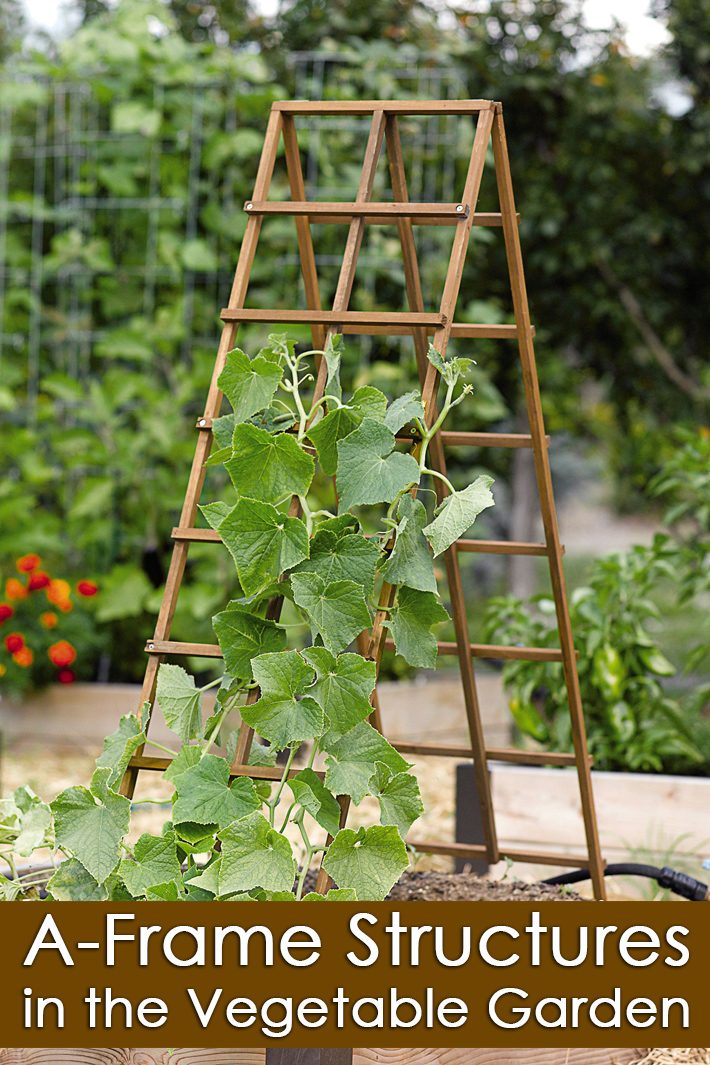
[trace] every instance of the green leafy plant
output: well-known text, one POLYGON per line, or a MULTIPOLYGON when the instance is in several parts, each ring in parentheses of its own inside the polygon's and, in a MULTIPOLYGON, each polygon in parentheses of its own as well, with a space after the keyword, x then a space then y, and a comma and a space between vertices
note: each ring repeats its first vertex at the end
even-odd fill
POLYGON ((106 742, 89 787, 69 787, 51 803, 56 847, 68 856, 47 885, 53 898, 310 899, 306 879, 316 857, 338 885, 328 899, 383 899, 409 863, 403 836, 423 810, 418 787, 407 762, 369 722, 377 665, 348 646, 373 624, 389 630, 397 652, 414 666, 435 667, 437 647, 433 629, 449 618, 437 595, 434 561, 494 502, 487 475, 460 491, 427 464, 428 445, 451 411, 472 392, 462 381, 471 360, 442 358, 432 347, 428 356, 446 385, 439 415, 429 427, 419 393, 411 392, 392 403, 374 386, 359 387, 346 402, 340 385, 340 337, 323 351, 297 352, 284 336, 274 336, 252 359, 239 349, 229 353, 219 383, 234 410, 212 423, 217 448, 208 465, 225 467, 233 486, 232 498, 206 503, 200 510, 232 556, 241 593, 212 619, 226 673, 201 687, 180 665, 161 664, 155 698, 168 726, 182 742, 165 774, 174 788, 171 816, 159 836, 144 834, 131 850, 124 843, 130 824, 130 801, 118 792, 130 756, 146 741, 147 705, 142 716, 126 715, 106 742), (229 774, 238 735, 228 727, 235 713, 264 740, 251 747, 251 765, 276 767, 279 751, 286 754, 276 782, 229 774), (368 795, 379 801, 381 824, 351 829, 341 827, 341 802, 359 803, 368 795), (448 492, 430 516, 416 493, 430 477, 445 481, 448 492), (326 393, 314 402, 305 399, 313 357, 326 360, 326 393), (293 623, 274 621, 267 606, 276 595, 284 600, 293 623), (217 687, 214 712, 203 721, 202 696, 217 687), (410 444, 400 449, 396 435, 407 425, 410 444), (295 759, 305 744, 306 764, 296 769, 295 759))
MULTIPOLYGON (((658 771, 680 765, 697 768, 704 761, 678 702, 667 694, 662 681, 676 672, 648 628, 660 613, 650 594, 660 579, 675 577, 675 548, 668 546, 668 537, 659 534, 651 548, 636 546, 625 552, 596 560, 588 586, 578 588, 570 598, 570 612, 578 653, 578 670, 590 750, 599 768, 658 771)), ((520 731, 547 749, 572 750, 566 687, 560 663, 512 661, 504 666, 503 677, 513 718, 520 731)), ((538 595, 528 605, 513 597, 494 598, 488 605, 485 623, 488 638, 527 645, 559 647, 553 601, 538 595)))

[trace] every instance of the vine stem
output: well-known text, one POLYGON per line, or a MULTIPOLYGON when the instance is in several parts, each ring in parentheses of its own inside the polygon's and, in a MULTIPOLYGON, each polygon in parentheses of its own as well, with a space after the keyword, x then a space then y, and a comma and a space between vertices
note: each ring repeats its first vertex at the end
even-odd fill
POLYGON ((276 809, 288 779, 289 773, 296 754, 301 745, 300 743, 291 748, 280 780, 275 793, 267 803, 270 813, 270 825, 275 828, 275 821, 276 809))
POLYGON ((160 750, 174 758, 178 757, 178 752, 153 740, 149 738, 146 738, 146 744, 150 745, 160 750))

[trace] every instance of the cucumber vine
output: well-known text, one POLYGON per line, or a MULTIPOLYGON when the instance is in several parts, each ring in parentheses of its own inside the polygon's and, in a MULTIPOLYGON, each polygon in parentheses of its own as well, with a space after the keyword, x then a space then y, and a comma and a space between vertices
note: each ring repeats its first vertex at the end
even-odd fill
MULTIPOLYGON (((493 502, 490 477, 480 476, 461 491, 426 462, 430 443, 453 408, 472 392, 462 380, 472 360, 443 357, 431 347, 428 356, 446 386, 440 410, 430 426, 418 391, 408 392, 391 402, 376 387, 361 386, 345 401, 340 381, 341 337, 332 337, 324 351, 297 352, 285 336, 275 335, 252 357, 237 349, 229 353, 219 383, 233 410, 212 422, 216 448, 208 463, 226 468, 233 495, 199 508, 233 558, 241 593, 212 619, 224 663, 224 675, 202 687, 180 666, 164 662, 158 671, 156 704, 181 743, 179 749, 163 748, 145 735, 151 707, 123 717, 116 732, 107 738, 89 787, 66 788, 48 808, 24 788, 4 804, 0 829, 0 852, 30 853, 33 846, 52 844, 66 857, 47 885, 53 899, 321 899, 306 891, 308 871, 319 860, 337 885, 327 899, 383 899, 408 865, 405 834, 423 810, 418 786, 409 764, 370 723, 376 663, 347 648, 374 624, 375 643, 387 631, 397 651, 414 667, 434 668, 437 654, 435 627, 449 618, 439 598, 433 559, 449 548, 493 502), (169 753, 171 762, 164 775, 174 788, 170 817, 160 835, 143 834, 129 849, 130 803, 119 788, 132 755, 146 742, 169 753), (279 752, 285 752, 275 780, 232 774, 238 735, 234 719, 257 734, 249 755, 250 765, 276 768, 279 752), (368 795, 379 801, 381 824, 355 829, 340 827, 342 801, 358 804, 368 795), (425 477, 443 480, 447 494, 431 514, 417 494, 425 477), (297 622, 290 626, 274 620, 267 608, 275 596, 282 597, 297 622), (327 371, 323 396, 310 401, 317 359, 327 371), (203 720, 202 695, 217 687, 214 712, 203 720), (397 446, 405 426, 409 447, 397 446)), ((14 864, 0 883, 0 894, 12 899, 23 892, 14 864)))

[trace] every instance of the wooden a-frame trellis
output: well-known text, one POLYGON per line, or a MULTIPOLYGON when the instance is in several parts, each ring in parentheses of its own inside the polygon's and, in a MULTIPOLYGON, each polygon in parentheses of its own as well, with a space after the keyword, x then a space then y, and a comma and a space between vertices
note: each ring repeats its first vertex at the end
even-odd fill
MULTIPOLYGON (((224 325, 203 416, 197 421, 198 441, 178 527, 173 530, 173 553, 154 636, 147 644, 148 660, 141 700, 153 703, 159 665, 163 655, 221 657, 219 645, 176 642, 169 637, 191 542, 220 541, 218 532, 194 527, 212 441, 212 420, 219 415, 222 396, 217 384, 227 353, 234 347, 240 322, 309 324, 315 347, 322 348, 333 333, 412 335, 428 426, 435 420, 439 376, 426 357, 429 339, 443 356, 451 338, 509 338, 517 340, 529 425, 528 434, 514 434, 438 431, 431 444, 432 467, 446 474, 446 445, 532 449, 545 538, 544 544, 460 539, 444 555, 456 641, 439 643, 439 653, 458 656, 471 746, 440 745, 422 742, 397 742, 401 753, 473 759, 485 839, 481 845, 410 840, 418 850, 497 862, 503 856, 522 862, 589 867, 596 899, 604 899, 604 864, 600 853, 587 744, 550 471, 516 213, 501 104, 487 100, 456 101, 278 102, 272 106, 252 198, 245 205, 247 222, 228 305, 221 314, 224 325), (560 639, 560 649, 471 644, 469 636, 458 556, 460 552, 539 555, 548 559, 560 639), (535 753, 485 746, 472 661, 476 658, 557 661, 562 662, 571 718, 574 753, 535 753), (499 847, 487 761, 577 767, 587 852, 574 855, 499 847), (397 117, 444 114, 476 118, 475 133, 463 191, 459 203, 409 203, 397 117), (354 202, 306 202, 295 120, 298 115, 343 115, 372 116, 357 193, 354 202), (502 226, 515 320, 513 325, 456 324, 455 312, 472 226, 502 226), (293 310, 245 309, 248 284, 264 217, 271 215, 294 216, 307 309, 293 310), (348 309, 366 223, 397 225, 401 245, 409 312, 361 312, 348 309), (452 225, 454 236, 439 311, 425 311, 413 231, 414 224, 452 225), (319 222, 348 224, 347 238, 331 311, 322 309, 310 226, 319 222), (488 147, 492 143, 500 213, 477 213, 476 208, 488 147), (292 200, 278 203, 267 199, 281 137, 292 200), (385 144, 394 202, 371 201, 377 165, 385 144)), ((253 730, 241 725, 231 773, 265 779, 279 778, 282 770, 248 765, 253 730)), ((386 641, 385 610, 377 610, 372 630, 360 638, 360 651, 379 664, 386 641)), ((165 770, 170 759, 148 756, 141 748, 130 761, 121 789, 132 797, 139 770, 165 770)), ((315 399, 323 395, 327 368, 322 360, 314 388, 315 399)), ((283 602, 277 598, 269 603, 267 616, 277 619, 283 602)), ((372 722, 382 730, 379 703, 374 695, 372 722)), ((385 585, 380 603, 389 607, 395 591, 385 585)), ((317 888, 324 891, 329 879, 321 868, 317 888)), ((442 499, 447 488, 436 478, 436 489, 442 499)), ((342 800, 341 824, 347 816, 347 800, 342 800)), ((253 689, 247 698, 252 702, 259 694, 253 689)))

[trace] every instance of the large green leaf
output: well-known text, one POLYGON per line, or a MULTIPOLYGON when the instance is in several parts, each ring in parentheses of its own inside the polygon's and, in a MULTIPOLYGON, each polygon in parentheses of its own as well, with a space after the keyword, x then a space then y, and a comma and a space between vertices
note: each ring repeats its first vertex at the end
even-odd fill
POLYGON ((280 651, 286 646, 286 632, 272 620, 262 618, 250 613, 245 607, 231 601, 225 609, 213 617, 212 622, 224 659, 225 669, 230 676, 238 680, 248 680, 252 677, 251 660, 261 654, 280 651))
POLYGON ((441 554, 466 532, 474 522, 479 513, 495 504, 490 488, 494 479, 487 475, 479 475, 474 482, 464 489, 453 493, 446 497, 436 510, 434 520, 422 530, 433 548, 435 556, 441 554))
POLYGON ((432 554, 422 531, 427 521, 426 509, 421 502, 407 494, 400 500, 397 511, 398 522, 394 547, 389 557, 382 567, 382 575, 389 584, 407 587, 426 592, 437 593, 437 587, 432 554))
POLYGON ((281 379, 283 369, 276 363, 257 355, 252 361, 241 349, 235 349, 227 354, 225 367, 218 380, 218 384, 227 397, 233 409, 237 422, 245 422, 253 415, 269 406, 281 379))
POLYGON ((325 390, 325 395, 333 397, 339 401, 342 397, 342 390, 340 380, 340 368, 343 345, 343 339, 341 334, 334 334, 328 337, 324 353, 327 369, 327 374, 325 390))
POLYGON ((320 636, 324 644, 333 654, 337 654, 350 644, 357 636, 369 626, 371 620, 361 584, 348 580, 327 582, 316 573, 299 573, 292 576, 291 583, 294 600, 307 614, 309 624, 314 635, 320 636))
POLYGON ((384 419, 384 424, 395 434, 405 425, 415 419, 421 420, 425 417, 420 393, 416 390, 405 394, 395 399, 387 410, 384 419))
POLYGON ((286 570, 290 569, 309 556, 308 534, 304 523, 299 519, 282 514, 270 504, 245 498, 240 500, 219 525, 219 533, 235 561, 241 586, 247 596, 253 596, 267 587, 286 570))
POLYGON ((196 745, 184 744, 178 754, 166 769, 164 775, 165 779, 172 783, 176 783, 177 777, 199 761, 202 753, 202 746, 196 745))
POLYGON ((303 652, 304 657, 316 671, 317 681, 310 690, 310 694, 322 708, 326 716, 329 730, 334 736, 344 734, 372 713, 370 699, 376 680, 376 665, 357 654, 343 653, 336 657, 323 647, 313 646, 303 652))
POLYGON ((338 456, 337 446, 338 442, 348 436, 362 422, 362 413, 352 408, 348 406, 334 409, 318 421, 313 424, 308 431, 308 436, 317 449, 320 466, 325 473, 329 475, 335 474, 337 466, 338 456))
POLYGON ((367 385, 357 388, 350 401, 350 406, 360 413, 362 418, 370 418, 380 422, 385 421, 387 406, 387 398, 380 390, 372 386, 367 385))
POLYGON ((139 838, 133 849, 133 858, 123 860, 120 864, 118 874, 132 896, 138 897, 147 893, 149 889, 177 880, 181 874, 181 868, 177 853, 176 838, 174 832, 169 831, 160 836, 155 836, 146 833, 139 838))
POLYGON ((380 803, 381 819, 382 825, 394 825, 404 837, 412 824, 420 817, 424 810, 418 783, 415 777, 409 772, 392 773, 389 768, 382 763, 378 763, 371 782, 373 791, 380 803))
POLYGON ((255 813, 234 823, 219 834, 222 846, 219 876, 219 896, 260 888, 270 891, 290 891, 293 887, 296 869, 289 840, 273 828, 262 814, 255 813))
POLYGON ((360 901, 371 900, 378 901, 384 899, 409 864, 406 848, 396 828, 392 826, 374 826, 355 830, 344 829, 339 832, 326 852, 323 862, 325 868, 339 886, 353 889, 360 901))
POLYGON ((398 590, 395 606, 385 624, 390 630, 394 639, 396 652, 404 657, 409 664, 423 668, 435 668, 437 656, 437 640, 432 631, 432 627, 449 619, 449 615, 434 593, 418 591, 407 587, 403 587, 398 590))
POLYGON ((409 764, 387 741, 384 737, 367 722, 363 721, 337 740, 332 741, 329 733, 321 743, 327 752, 325 784, 336 795, 345 794, 350 796, 357 805, 371 791, 370 783, 377 763, 382 763, 395 774, 409 769, 409 764))
POLYGON ((334 795, 324 785, 312 768, 305 768, 289 780, 288 784, 296 801, 331 835, 335 835, 339 829, 340 807, 334 795))
POLYGON ((245 722, 276 747, 283 748, 293 743, 318 736, 324 730, 324 717, 322 709, 313 698, 303 695, 314 679, 313 671, 297 651, 291 650, 278 653, 261 655, 253 660, 254 677, 261 689, 261 698, 256 702, 241 708, 242 717, 245 722))
POLYGON ((146 736, 141 719, 135 713, 121 716, 118 728, 104 740, 103 749, 96 761, 96 766, 112 769, 111 776, 109 780, 109 786, 114 786, 121 780, 131 758, 138 748, 145 743, 146 736))
POLYGON ((181 739, 185 743, 199 735, 201 728, 201 691, 196 687, 194 678, 181 667, 173 664, 162 663, 159 668, 156 692, 156 699, 167 724, 181 739))
POLYGON ((339 532, 329 527, 324 527, 317 530, 311 541, 310 548, 310 557, 299 565, 294 572, 299 573, 309 572, 316 573, 327 582, 349 580, 362 585, 366 595, 371 594, 373 586, 376 567, 380 556, 378 545, 350 529, 339 532))
POLYGON ((85 902, 106 901, 109 897, 107 886, 99 884, 84 867, 81 863, 74 858, 69 858, 62 862, 47 884, 47 890, 53 900, 60 901, 85 902))
POLYGON ((45 803, 25 784, 15 789, 11 797, 0 800, 0 842, 10 844, 14 853, 24 857, 30 856, 34 850, 41 846, 53 846, 52 815, 50 806, 45 803))
POLYGON ((241 424, 236 427, 233 438, 234 454, 224 465, 241 496, 270 503, 278 503, 293 495, 306 495, 314 475, 315 467, 313 458, 300 447, 295 437, 287 433, 274 434, 250 424, 241 424))
POLYGON ((223 828, 232 822, 261 808, 261 801, 251 780, 245 777, 236 778, 230 785, 230 767, 226 759, 207 753, 194 765, 178 776, 175 782, 177 796, 173 808, 173 820, 177 827, 184 822, 223 828))
POLYGON ((107 786, 112 773, 109 768, 96 769, 91 781, 91 790, 78 786, 67 789, 59 794, 51 805, 54 816, 57 844, 76 858, 99 884, 103 883, 118 865, 121 841, 128 830, 130 818, 130 803, 128 799, 117 794, 107 786))
POLYGON ((398 493, 408 486, 419 482, 420 474, 418 463, 412 456, 394 451, 395 436, 387 427, 377 420, 368 417, 346 438, 337 443, 338 461, 336 482, 339 495, 339 507, 341 511, 349 511, 353 506, 392 501, 398 493))

